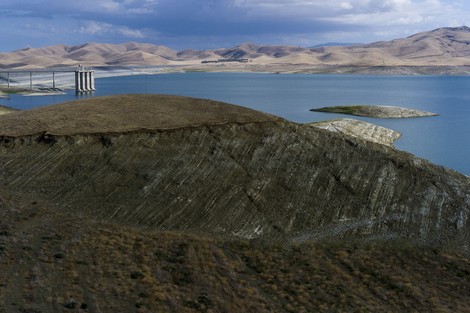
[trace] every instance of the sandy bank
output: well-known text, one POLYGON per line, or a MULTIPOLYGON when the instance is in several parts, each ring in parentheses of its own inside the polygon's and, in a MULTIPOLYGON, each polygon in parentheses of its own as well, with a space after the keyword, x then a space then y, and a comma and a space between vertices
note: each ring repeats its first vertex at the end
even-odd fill
MULTIPOLYGON (((329 65, 314 65, 290 63, 279 62, 267 63, 256 61, 249 63, 204 64, 194 62, 184 62, 178 65, 132 66, 100 66, 95 68, 95 78, 102 78, 127 76, 195 72, 232 72, 255 73, 290 74, 337 74, 390 75, 424 75, 428 74, 439 75, 468 75, 470 72, 469 67, 445 66, 355 66, 329 65)), ((33 93, 45 94, 39 88, 50 88, 54 87, 52 72, 33 73, 33 93)), ((67 73, 56 72, 55 77, 55 87, 64 90, 73 90, 75 87, 75 81, 73 72, 67 73)), ((20 74, 15 74, 11 76, 10 87, 14 88, 30 90, 30 79, 29 72, 25 72, 20 74)), ((0 84, 6 89, 6 79, 4 76, 2 83, 0 79, 0 84)), ((69 69, 73 71, 74 67, 69 69)))

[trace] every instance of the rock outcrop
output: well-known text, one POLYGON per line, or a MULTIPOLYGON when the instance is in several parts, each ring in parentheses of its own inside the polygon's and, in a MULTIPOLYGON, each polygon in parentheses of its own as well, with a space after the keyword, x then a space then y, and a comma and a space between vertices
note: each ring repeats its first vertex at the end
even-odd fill
POLYGON ((393 143, 400 138, 401 134, 393 130, 370 123, 358 120, 346 118, 337 119, 307 124, 310 126, 325 129, 334 132, 362 139, 376 143, 393 147, 393 143))
POLYGON ((347 238, 378 239, 398 238, 424 244, 455 246, 469 250, 470 179, 463 175, 391 148, 316 128, 292 123, 270 115, 239 107, 206 100, 167 96, 136 96, 96 98, 0 116, 0 179, 5 190, 27 195, 62 211, 96 220, 161 230, 173 230, 211 234, 221 238, 259 238, 295 241, 347 238))

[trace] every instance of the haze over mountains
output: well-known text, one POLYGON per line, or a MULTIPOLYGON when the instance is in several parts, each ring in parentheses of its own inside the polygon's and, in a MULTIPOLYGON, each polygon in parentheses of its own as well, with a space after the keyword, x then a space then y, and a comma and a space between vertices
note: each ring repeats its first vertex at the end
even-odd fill
POLYGON ((194 66, 210 69, 216 67, 221 70, 225 67, 236 67, 251 70, 257 70, 261 66, 269 66, 281 68, 300 66, 463 66, 470 65, 470 27, 463 26, 452 28, 441 28, 426 32, 419 33, 406 38, 368 44, 349 46, 325 46, 317 48, 310 48, 290 46, 267 46, 250 43, 245 43, 232 48, 223 48, 212 50, 192 50, 176 51, 166 47, 143 43, 104 44, 96 43, 89 43, 78 46, 69 46, 61 45, 39 48, 29 48, 7 53, 0 53, 0 68, 9 69, 20 69, 74 66, 81 64, 92 66, 148 66, 169 65, 194 66), (240 59, 249 59, 250 62, 244 64, 224 63, 201 64, 202 61, 216 61, 220 59, 240 59))

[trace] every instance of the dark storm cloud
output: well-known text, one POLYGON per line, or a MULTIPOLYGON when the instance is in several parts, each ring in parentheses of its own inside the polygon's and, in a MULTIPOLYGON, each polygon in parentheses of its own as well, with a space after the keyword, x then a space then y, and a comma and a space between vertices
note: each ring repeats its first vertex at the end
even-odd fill
POLYGON ((266 43, 299 44, 307 45, 320 41, 344 41, 363 42, 378 38, 396 37, 420 30, 425 30, 437 27, 463 24, 469 16, 466 2, 435 0, 235 0, 21 0, 1 0, 0 5, 0 15, 5 26, 0 38, 3 50, 29 42, 33 45, 42 45, 55 43, 75 44, 79 41, 123 42, 136 39, 160 44, 188 42, 198 43, 198 47, 203 47, 205 43, 213 45, 218 42, 231 42, 235 44, 247 40, 266 43), (41 30, 45 31, 41 37, 41 30))

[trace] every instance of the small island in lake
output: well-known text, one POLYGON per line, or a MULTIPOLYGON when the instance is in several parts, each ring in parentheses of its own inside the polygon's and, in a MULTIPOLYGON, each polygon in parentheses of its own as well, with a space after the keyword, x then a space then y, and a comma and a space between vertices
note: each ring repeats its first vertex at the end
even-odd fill
POLYGON ((311 109, 310 111, 345 114, 368 117, 381 118, 404 118, 423 117, 436 116, 439 114, 419 110, 399 107, 393 106, 384 106, 380 105, 376 106, 362 105, 355 105, 353 106, 337 106, 318 108, 311 109))

